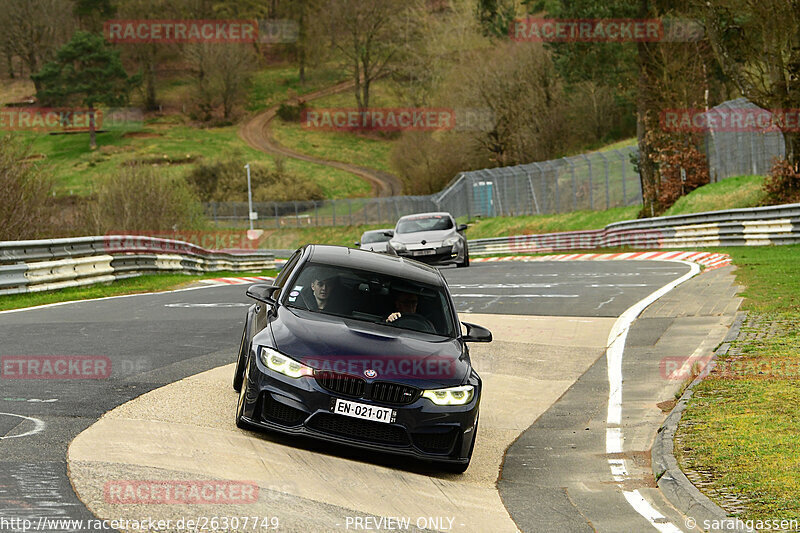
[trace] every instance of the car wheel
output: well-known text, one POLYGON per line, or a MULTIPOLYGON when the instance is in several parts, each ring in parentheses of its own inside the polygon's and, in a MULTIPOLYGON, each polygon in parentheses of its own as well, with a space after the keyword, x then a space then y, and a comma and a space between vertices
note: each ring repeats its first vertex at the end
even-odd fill
POLYGON ((462 263, 457 264, 457 267, 461 268, 462 267, 468 267, 469 265, 469 252, 467 247, 465 243, 464 255, 464 259, 462 263))
POLYGON ((246 356, 249 350, 245 345, 246 333, 247 328, 246 324, 242 334, 237 362, 233 379, 233 387, 236 392, 239 392, 242 387, 243 379, 244 379, 245 361, 246 356))
POLYGON ((249 354, 245 358, 245 368, 242 379, 242 382, 239 388, 239 394, 235 419, 236 426, 241 429, 250 429, 253 427, 243 419, 244 408, 247 389, 247 385, 249 370, 249 354))

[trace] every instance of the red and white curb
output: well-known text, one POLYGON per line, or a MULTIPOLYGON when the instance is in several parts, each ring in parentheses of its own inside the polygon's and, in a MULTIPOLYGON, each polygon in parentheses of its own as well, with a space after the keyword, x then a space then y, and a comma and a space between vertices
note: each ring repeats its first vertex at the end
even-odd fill
POLYGON ((705 266, 705 271, 731 265, 731 257, 727 254, 720 253, 700 252, 668 251, 670 252, 637 252, 602 254, 583 253, 579 254, 563 254, 540 256, 512 256, 471 258, 471 262, 495 262, 518 261, 526 262, 537 261, 596 261, 627 260, 684 261, 696 263, 705 266))
POLYGON ((251 277, 230 277, 210 279, 200 280, 200 283, 219 285, 235 285, 259 283, 262 282, 275 280, 271 277, 261 276, 255 276, 251 277))

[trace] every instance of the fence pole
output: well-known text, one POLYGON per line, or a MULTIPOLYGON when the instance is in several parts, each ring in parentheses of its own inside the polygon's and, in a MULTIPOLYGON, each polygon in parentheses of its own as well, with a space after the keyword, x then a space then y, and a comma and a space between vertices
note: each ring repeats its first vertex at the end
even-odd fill
POLYGON ((604 163, 605 183, 606 209, 609 209, 610 205, 609 182, 609 163, 607 158, 602 152, 598 152, 598 155, 603 159, 604 163))
POLYGON ((580 154, 586 160, 588 168, 589 190, 589 204, 590 210, 594 210, 593 201, 593 171, 592 162, 586 154, 580 154))
POLYGON ((577 196, 575 168, 573 163, 565 157, 563 160, 570 165, 570 170, 571 174, 572 196, 572 210, 575 211, 576 209, 577 196))
POLYGON ((626 181, 626 171, 628 162, 624 153, 622 152, 618 152, 621 160, 622 172, 622 208, 627 206, 626 181))

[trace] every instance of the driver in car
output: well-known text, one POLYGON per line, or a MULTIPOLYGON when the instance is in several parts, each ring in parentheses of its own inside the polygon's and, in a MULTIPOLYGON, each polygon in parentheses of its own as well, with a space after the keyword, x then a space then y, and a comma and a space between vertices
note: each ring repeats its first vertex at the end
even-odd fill
POLYGON ((395 307, 396 311, 392 313, 387 317, 386 322, 393 322, 401 317, 403 313, 408 314, 413 314, 417 313, 418 297, 416 294, 401 292, 396 292, 394 299, 395 307))

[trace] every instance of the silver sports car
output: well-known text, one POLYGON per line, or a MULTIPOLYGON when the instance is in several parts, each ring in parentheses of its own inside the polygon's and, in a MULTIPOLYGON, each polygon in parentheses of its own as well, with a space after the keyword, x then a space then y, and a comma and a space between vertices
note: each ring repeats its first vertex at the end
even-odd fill
POLYGON ((387 252, 391 254, 406 257, 436 265, 455 264, 459 267, 469 267, 469 255, 466 237, 462 234, 467 228, 466 224, 457 225, 452 215, 446 212, 434 212, 410 215, 400 218, 396 225, 393 237, 388 241, 387 252))

